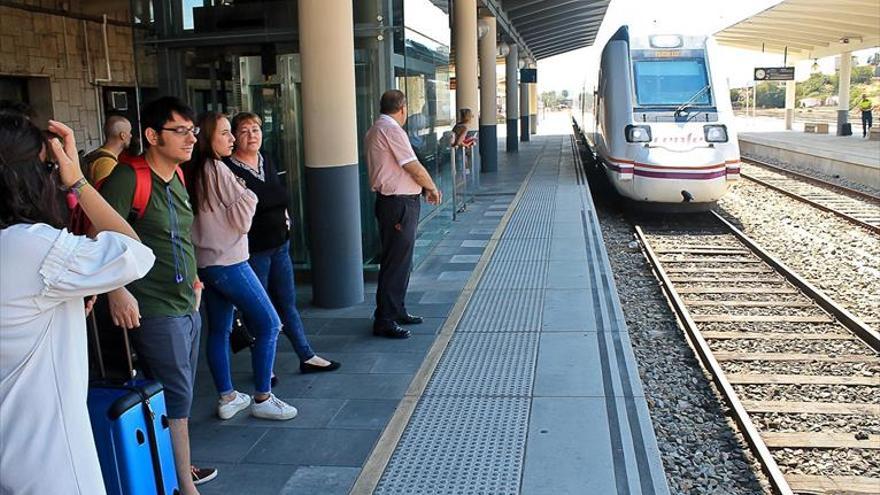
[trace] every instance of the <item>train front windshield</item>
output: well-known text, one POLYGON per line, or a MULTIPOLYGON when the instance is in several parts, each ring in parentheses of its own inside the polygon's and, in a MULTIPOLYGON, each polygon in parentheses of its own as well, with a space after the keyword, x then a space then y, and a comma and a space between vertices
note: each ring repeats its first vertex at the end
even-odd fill
POLYGON ((633 61, 636 98, 638 107, 673 107, 684 104, 690 100, 690 105, 697 106, 712 106, 711 91, 704 90, 709 83, 705 60, 701 56, 691 58, 651 58, 637 59, 633 61))

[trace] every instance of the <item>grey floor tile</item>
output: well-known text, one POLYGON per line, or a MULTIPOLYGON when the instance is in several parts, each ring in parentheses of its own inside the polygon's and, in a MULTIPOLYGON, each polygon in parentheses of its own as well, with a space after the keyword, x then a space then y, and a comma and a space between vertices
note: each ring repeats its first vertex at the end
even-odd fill
POLYGON ((614 454, 610 446, 605 400, 601 398, 536 398, 532 402, 528 439, 521 490, 522 495, 565 494, 607 494, 618 493, 614 476, 614 454))
POLYGON ((332 466, 299 466, 277 495, 298 495, 309 494, 332 495, 347 495, 354 483, 361 470, 356 467, 332 466))
POLYGON ((369 372, 374 373, 392 373, 413 374, 421 367, 425 355, 412 353, 384 353, 382 354, 377 354, 376 362, 369 372))
POLYGON ((335 318, 328 321, 320 330, 319 335, 358 335, 371 330, 373 322, 372 318, 335 318))
POLYGON ((546 287, 550 289, 570 289, 587 288, 591 287, 590 278, 587 264, 575 261, 550 261, 548 265, 546 281, 546 287))
POLYGON ((586 240, 556 238, 552 238, 550 244, 550 260, 559 261, 574 261, 582 263, 586 265, 587 261, 586 240))
POLYGON ((306 397, 341 399, 401 399, 413 377, 409 374, 403 373, 371 374, 335 374, 329 373, 322 376, 317 377, 314 384, 306 393, 306 397))
POLYGON ((332 419, 329 426, 335 428, 383 429, 394 413, 400 401, 391 399, 392 400, 351 400, 347 401, 332 419))
POLYGON ((476 263, 480 260, 480 255, 473 254, 471 255, 456 255, 452 256, 451 263, 476 263))
POLYGON ((546 289, 544 293, 542 320, 542 329, 546 331, 580 329, 588 331, 595 330, 595 323, 591 301, 591 292, 587 289, 546 289))
POLYGON ((434 340, 434 333, 426 335, 415 333, 406 339, 391 339, 373 336, 372 333, 365 333, 364 335, 352 338, 342 350, 342 352, 353 353, 361 352, 364 353, 388 352, 395 353, 413 353, 422 355, 427 352, 434 340))
MULTIPOLYGON (((260 495, 277 495, 282 492, 297 468, 296 466, 287 466, 281 467, 276 465, 254 464, 235 464, 211 463, 211 465, 218 468, 218 477, 209 483, 199 486, 199 492, 203 495, 231 495, 235 494, 260 495)), ((291 493, 302 493, 300 492, 287 492, 291 493)))
POLYGON ((454 271, 445 271, 440 274, 437 280, 445 281, 456 280, 468 280, 472 272, 463 270, 456 270, 454 271))
POLYGON ((222 425, 217 422, 207 422, 203 423, 190 425, 190 434, 191 454, 194 461, 203 462, 224 462, 233 463, 240 462, 270 430, 270 428, 259 426, 243 426, 222 425))
POLYGON ((484 248, 488 245, 488 241, 484 240, 465 240, 461 242, 460 247, 465 248, 484 248))
POLYGON ((604 396, 601 365, 596 332, 561 333, 551 332, 541 332, 537 366, 535 372, 534 396, 575 397, 599 397, 604 396))
POLYGON ((379 430, 327 429, 278 429, 263 438, 245 458, 245 462, 250 463, 286 465, 290 464, 301 465, 316 465, 360 467, 373 447, 380 434, 379 430))
POLYGON ((582 221, 576 221, 574 222, 556 222, 552 224, 552 238, 584 238, 584 233, 582 221))
POLYGON ((443 304, 454 303, 460 295, 460 291, 442 291, 438 290, 425 293, 418 301, 421 304, 443 304))

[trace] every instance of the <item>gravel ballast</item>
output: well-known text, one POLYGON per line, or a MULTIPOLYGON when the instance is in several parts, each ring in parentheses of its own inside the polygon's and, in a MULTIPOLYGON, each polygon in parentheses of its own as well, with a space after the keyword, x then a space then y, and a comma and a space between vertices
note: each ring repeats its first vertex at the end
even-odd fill
POLYGON ((597 201, 597 210, 632 342, 671 492, 677 494, 709 494, 752 495, 771 492, 767 482, 732 421, 728 419, 726 407, 703 372, 677 323, 647 262, 640 251, 627 246, 633 241, 632 229, 620 214, 605 208, 597 201))

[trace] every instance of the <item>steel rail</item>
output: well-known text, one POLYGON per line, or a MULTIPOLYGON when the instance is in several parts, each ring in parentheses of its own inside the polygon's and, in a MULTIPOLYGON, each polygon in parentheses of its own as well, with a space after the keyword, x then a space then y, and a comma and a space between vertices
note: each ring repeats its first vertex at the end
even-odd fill
MULTIPOLYGON (((757 178, 741 170, 740 176, 763 186, 779 192, 818 209, 834 214, 854 224, 872 231, 876 233, 880 233, 880 226, 868 223, 841 211, 810 199, 779 186, 770 183, 762 179, 757 178)), ((844 188, 847 192, 852 190, 844 188)), ((868 195, 869 198, 873 196, 868 195)))
POLYGON ((799 172, 790 170, 782 167, 749 157, 741 157, 741 161, 758 166, 770 169, 780 173, 794 176, 808 182, 814 183, 823 186, 841 190, 865 200, 880 202, 880 197, 872 194, 857 190, 799 172))
POLYGON ((696 323, 673 285, 640 226, 635 225, 636 234, 642 249, 662 287, 673 310, 676 314, 704 368, 709 370, 713 381, 719 389, 724 400, 734 413, 733 417, 754 454, 757 458, 775 491, 779 495, 795 495, 765 443, 752 422, 745 408, 733 387, 727 379, 721 366, 715 358, 708 344, 701 334, 696 323))
POLYGON ((710 212, 735 236, 754 253, 821 307, 837 318, 839 322, 865 341, 874 350, 880 352, 880 334, 839 304, 772 255, 715 211, 710 212))

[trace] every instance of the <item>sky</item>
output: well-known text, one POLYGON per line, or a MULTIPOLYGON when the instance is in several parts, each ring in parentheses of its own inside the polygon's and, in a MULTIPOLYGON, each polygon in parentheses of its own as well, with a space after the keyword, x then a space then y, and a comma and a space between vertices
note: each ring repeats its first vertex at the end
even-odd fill
MULTIPOLYGON (((594 46, 538 61, 538 92, 566 89, 575 93, 582 86, 586 67, 600 52, 606 41, 622 24, 628 24, 634 30, 665 32, 678 32, 686 34, 712 34, 779 3, 781 0, 611 0, 594 46), (585 67, 583 71, 573 71, 571 67, 585 67)), ((725 64, 713 63, 713 70, 720 70, 729 83, 730 87, 741 87, 752 83, 753 67, 783 66, 783 56, 721 46, 718 51, 725 64)), ((812 61, 804 61, 796 64, 796 80, 803 80, 810 76, 812 61)), ((818 61, 822 72, 833 73, 835 68, 833 56, 818 61)), ((853 52, 863 62, 877 49, 853 52)))

